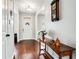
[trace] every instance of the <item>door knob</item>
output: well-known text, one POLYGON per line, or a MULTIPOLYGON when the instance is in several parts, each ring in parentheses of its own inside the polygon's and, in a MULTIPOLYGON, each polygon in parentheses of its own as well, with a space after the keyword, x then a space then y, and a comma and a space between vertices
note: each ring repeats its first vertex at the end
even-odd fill
POLYGON ((9 37, 10 35, 11 34, 6 34, 6 37, 9 37))

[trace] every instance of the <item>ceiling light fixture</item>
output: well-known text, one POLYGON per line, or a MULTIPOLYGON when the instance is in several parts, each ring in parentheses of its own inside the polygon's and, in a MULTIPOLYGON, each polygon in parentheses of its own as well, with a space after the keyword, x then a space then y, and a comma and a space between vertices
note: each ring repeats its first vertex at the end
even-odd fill
POLYGON ((30 5, 28 5, 26 9, 28 11, 32 11, 32 9, 30 5))

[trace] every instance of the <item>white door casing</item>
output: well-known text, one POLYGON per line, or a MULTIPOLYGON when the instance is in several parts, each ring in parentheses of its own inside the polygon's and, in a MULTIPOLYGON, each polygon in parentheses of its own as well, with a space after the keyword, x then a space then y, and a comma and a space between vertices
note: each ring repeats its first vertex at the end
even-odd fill
POLYGON ((2 30, 3 30, 2 33, 2 41, 3 45, 2 43, 3 48, 2 55, 3 53, 2 59, 12 59, 12 58, 14 51, 14 39, 13 35, 14 37, 13 28, 13 0, 12 1, 10 0, 3 0, 3 4, 4 2, 3 6, 4 8, 2 10, 3 14, 2 15, 3 19, 2 17, 3 24, 2 25, 4 26, 2 30), (9 34, 11 36, 6 36, 6 34, 9 34), (12 16, 10 12, 12 11, 12 16))

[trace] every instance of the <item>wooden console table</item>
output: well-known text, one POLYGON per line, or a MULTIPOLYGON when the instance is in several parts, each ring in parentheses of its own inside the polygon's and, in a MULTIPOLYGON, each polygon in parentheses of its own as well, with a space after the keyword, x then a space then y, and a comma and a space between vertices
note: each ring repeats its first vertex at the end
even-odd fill
POLYGON ((46 45, 48 45, 54 52, 55 50, 56 55, 57 53, 59 57, 59 59, 62 59, 62 57, 67 56, 69 56, 69 59, 72 59, 72 53, 74 49, 75 51, 75 48, 73 48, 64 44, 61 43, 60 48, 58 49, 54 48, 53 44, 52 46, 53 42, 51 45, 52 40, 50 40, 47 38, 43 41, 39 39, 39 41, 45 44, 45 52, 46 50, 46 45))

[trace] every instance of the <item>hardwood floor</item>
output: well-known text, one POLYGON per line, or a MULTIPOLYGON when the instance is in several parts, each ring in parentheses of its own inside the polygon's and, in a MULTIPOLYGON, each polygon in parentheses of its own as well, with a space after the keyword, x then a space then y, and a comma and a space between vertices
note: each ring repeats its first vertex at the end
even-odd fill
POLYGON ((15 55, 13 59, 51 59, 45 54, 39 56, 39 43, 35 40, 23 40, 19 42, 18 42, 15 47, 15 55))
MULTIPOLYGON (((48 55, 43 54, 45 55, 40 55, 38 59, 52 59, 47 56, 48 55)), ((28 55, 27 57, 24 57, 24 59, 29 59, 28 55)), ((13 59, 16 59, 14 55, 13 59)))

